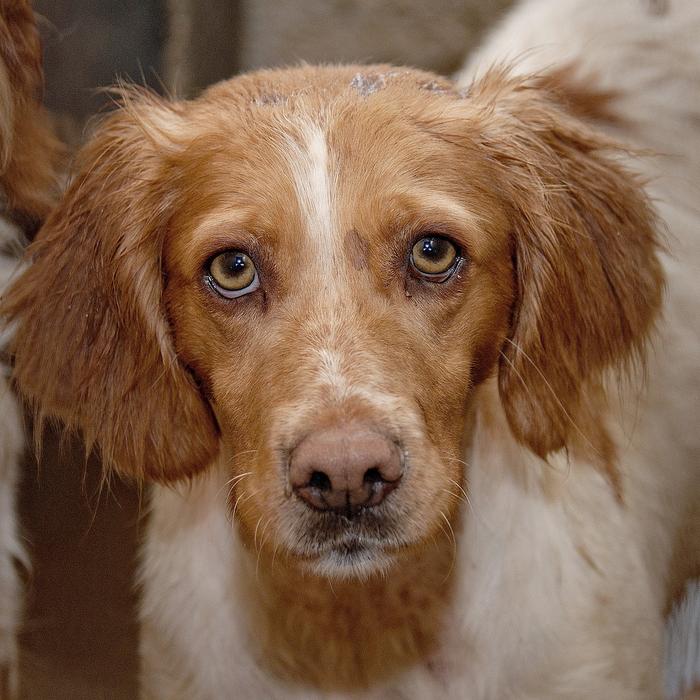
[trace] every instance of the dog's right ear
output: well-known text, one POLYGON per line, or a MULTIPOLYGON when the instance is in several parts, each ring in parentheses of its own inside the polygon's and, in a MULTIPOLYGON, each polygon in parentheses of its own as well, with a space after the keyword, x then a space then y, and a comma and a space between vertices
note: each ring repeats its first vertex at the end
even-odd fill
POLYGON ((210 409, 203 399, 194 380, 175 353, 163 304, 162 248, 176 174, 172 159, 183 146, 177 135, 183 119, 179 106, 149 94, 126 92, 122 107, 109 117, 79 156, 76 176, 58 207, 54 210, 28 251, 30 265, 12 286, 2 304, 2 315, 14 325, 14 377, 20 390, 34 406, 38 417, 59 417, 69 429, 80 429, 89 445, 97 444, 105 464, 123 473, 163 481, 184 477, 208 465, 218 450, 218 430, 210 409))

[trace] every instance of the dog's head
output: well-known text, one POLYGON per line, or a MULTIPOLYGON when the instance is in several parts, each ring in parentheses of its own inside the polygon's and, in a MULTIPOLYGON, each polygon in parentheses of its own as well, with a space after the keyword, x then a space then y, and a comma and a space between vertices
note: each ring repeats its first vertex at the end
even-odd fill
POLYGON ((252 540, 264 527, 266 547, 279 549, 330 576, 369 572, 387 564, 396 552, 426 542, 453 514, 463 482, 463 431, 475 390, 487 377, 497 375, 500 399, 514 437, 541 457, 565 447, 591 408, 586 393, 606 369, 623 363, 640 350, 659 304, 661 283, 652 211, 635 179, 617 162, 612 145, 570 116, 547 88, 496 70, 466 91, 422 72, 377 66, 266 71, 216 85, 193 102, 171 102, 130 91, 84 149, 74 181, 31 249, 32 266, 9 293, 4 312, 18 323, 15 348, 17 383, 43 414, 58 416, 99 445, 107 463, 123 472, 167 482, 205 469, 218 456, 231 476, 231 504, 243 533, 252 540))

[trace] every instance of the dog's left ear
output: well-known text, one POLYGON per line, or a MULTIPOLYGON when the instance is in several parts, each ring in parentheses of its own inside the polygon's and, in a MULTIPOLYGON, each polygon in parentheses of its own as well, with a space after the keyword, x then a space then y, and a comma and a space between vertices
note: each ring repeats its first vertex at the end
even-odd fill
POLYGON ((499 369, 499 390, 504 409, 515 437, 542 457, 569 444, 570 438, 595 419, 586 391, 607 368, 618 368, 643 356, 646 340, 662 301, 663 277, 657 254, 659 246, 657 220, 640 182, 620 162, 623 149, 576 118, 562 90, 554 90, 544 81, 510 77, 502 71, 494 71, 473 87, 471 100, 478 112, 474 122, 478 147, 495 171, 495 181, 509 216, 517 295, 509 336, 503 348, 499 369))

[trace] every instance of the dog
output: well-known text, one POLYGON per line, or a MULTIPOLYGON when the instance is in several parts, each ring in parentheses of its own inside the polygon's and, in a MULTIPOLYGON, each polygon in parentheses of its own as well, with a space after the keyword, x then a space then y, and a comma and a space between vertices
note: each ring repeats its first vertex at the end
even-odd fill
MULTIPOLYGON (((5 288, 17 271, 22 237, 32 234, 55 201, 58 192, 56 174, 62 151, 39 99, 43 80, 39 35, 30 5, 23 0, 1 0, 0 5, 0 198, 0 291, 5 288)), ((9 387, 5 365, 0 365, 0 698, 14 697, 17 691, 17 644, 16 635, 21 613, 21 594, 15 566, 16 561, 27 563, 19 538, 14 503, 18 464, 24 445, 24 434, 19 406, 9 387)), ((0 348, 4 348, 8 339, 8 329, 0 331, 0 348)))
POLYGON ((697 395, 697 210, 700 12, 691 0, 670 4, 528 1, 505 21, 457 83, 417 70, 382 65, 267 69, 215 85, 191 102, 165 99, 136 88, 121 88, 121 108, 106 118, 80 154, 73 181, 28 251, 28 267, 2 300, 2 314, 13 326, 14 379, 41 420, 57 418, 99 450, 107 469, 154 484, 141 561, 142 698, 158 699, 367 697, 548 700, 661 699, 664 616, 683 583, 699 571, 697 395), (617 19, 610 47, 605 50, 605 26, 617 19))

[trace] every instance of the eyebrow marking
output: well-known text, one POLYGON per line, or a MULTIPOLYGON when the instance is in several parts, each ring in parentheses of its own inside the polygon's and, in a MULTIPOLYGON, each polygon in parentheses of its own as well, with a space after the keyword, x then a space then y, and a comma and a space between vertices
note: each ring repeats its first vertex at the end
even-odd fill
POLYGON ((347 257, 352 265, 353 269, 357 271, 366 269, 368 265, 367 255, 368 249, 367 243, 354 228, 347 231, 344 238, 344 250, 347 257))

